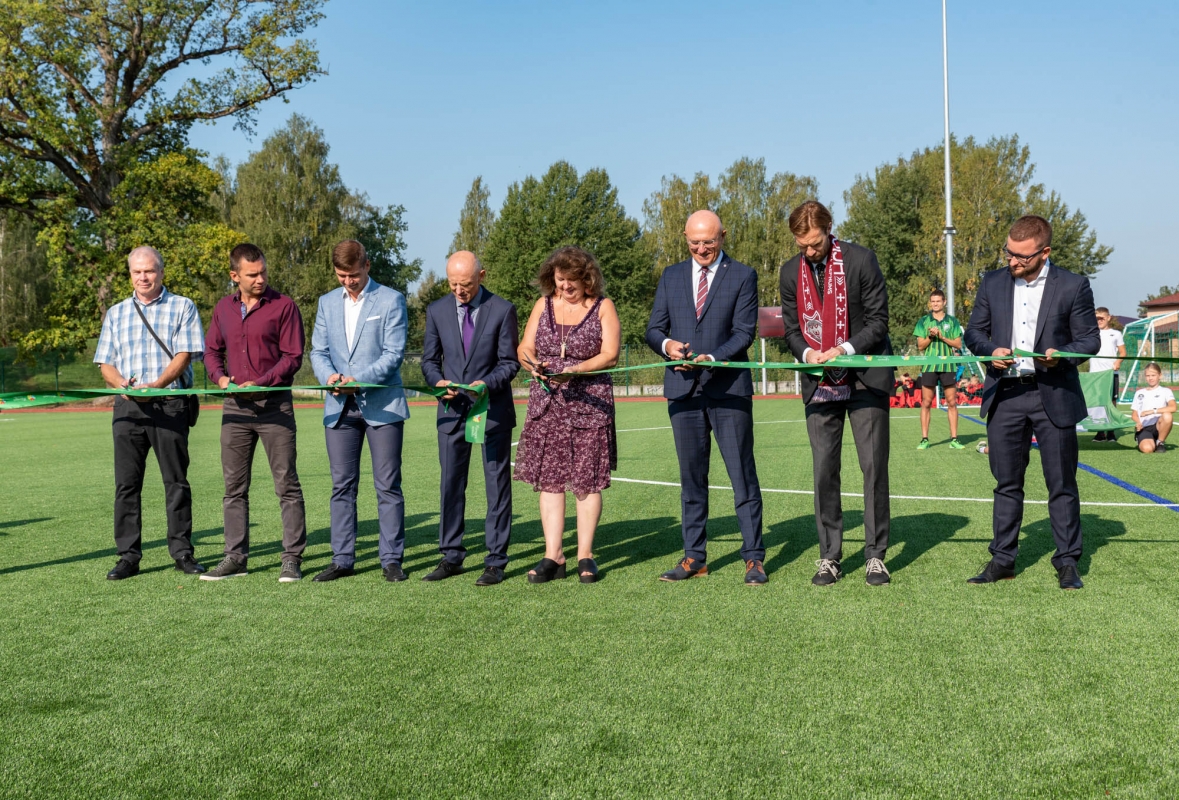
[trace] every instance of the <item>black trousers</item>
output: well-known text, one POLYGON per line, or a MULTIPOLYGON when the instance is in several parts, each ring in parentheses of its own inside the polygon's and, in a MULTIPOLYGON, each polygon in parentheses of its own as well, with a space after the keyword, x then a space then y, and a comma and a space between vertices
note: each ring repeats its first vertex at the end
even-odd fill
POLYGON ((860 468, 863 474, 864 495, 865 559, 875 558, 884 559, 888 547, 890 530, 889 459, 889 398, 857 385, 847 401, 808 403, 805 409, 806 423, 812 451, 816 523, 822 559, 842 560, 843 524, 841 490, 842 451, 845 416, 850 422, 860 468))
POLYGON ((989 548, 995 562, 1008 567, 1015 565, 1023 514, 1025 473, 1029 462, 1032 434, 1037 438, 1043 472, 1049 496, 1049 516, 1057 550, 1051 562, 1057 568, 1076 564, 1082 553, 1079 498, 1077 483, 1078 443, 1075 427, 1060 428, 1053 424, 1045 411, 1036 383, 1023 384, 1001 380, 987 422, 990 467, 995 480, 993 518, 993 541, 989 548))
POLYGON ((115 468, 114 536, 120 558, 137 563, 142 557, 141 532, 142 528, 141 495, 148 452, 154 451, 165 489, 168 546, 171 557, 176 559, 193 555, 192 534, 191 489, 186 477, 189 461, 186 399, 182 397, 158 398, 142 403, 118 396, 115 402, 112 425, 115 468))
POLYGON ((734 506, 743 540, 741 555, 744 560, 764 560, 765 550, 762 535, 762 500, 753 451, 752 397, 729 397, 718 399, 701 394, 686 399, 669 401, 669 412, 680 470, 682 523, 685 556, 706 562, 707 526, 709 511, 708 479, 713 434, 734 490, 734 506))
MULTIPOLYGON (((485 442, 481 447, 487 506, 485 526, 486 566, 503 568, 508 562, 507 552, 510 536, 512 512, 511 458, 511 428, 502 428, 486 435, 485 442)), ((461 565, 467 553, 462 541, 465 531, 465 503, 472 444, 466 441, 463 424, 450 433, 438 429, 439 458, 441 469, 440 549, 444 560, 461 565)))

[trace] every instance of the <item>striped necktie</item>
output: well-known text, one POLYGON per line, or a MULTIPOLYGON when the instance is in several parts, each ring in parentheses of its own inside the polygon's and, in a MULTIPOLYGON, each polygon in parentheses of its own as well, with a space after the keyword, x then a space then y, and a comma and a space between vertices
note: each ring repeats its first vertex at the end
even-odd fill
POLYGON ((708 267, 702 265, 696 298, 696 313, 698 321, 701 318, 708 292, 708 284, 707 279, 708 271, 708 267))

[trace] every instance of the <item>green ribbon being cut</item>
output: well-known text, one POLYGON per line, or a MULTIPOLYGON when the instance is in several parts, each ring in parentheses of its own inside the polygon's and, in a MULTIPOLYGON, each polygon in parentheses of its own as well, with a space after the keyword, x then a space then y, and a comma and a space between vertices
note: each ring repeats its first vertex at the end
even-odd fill
MULTIPOLYGON (((103 396, 122 395, 130 397, 161 397, 194 395, 218 397, 237 394, 251 395, 266 392, 289 391, 331 391, 341 388, 369 389, 374 388, 388 388, 381 385, 362 383, 331 385, 300 385, 285 387, 238 386, 233 384, 226 388, 202 389, 110 388, 65 390, 54 392, 21 392, 0 394, 0 411, 24 409, 92 399, 103 396)), ((486 420, 490 399, 485 385, 451 384, 452 387, 469 391, 477 395, 466 422, 465 437, 468 442, 482 444, 485 439, 486 420)), ((402 387, 440 398, 446 394, 447 387, 407 386, 402 387)))
POLYGON ((475 401, 467 416, 464 433, 466 442, 477 444, 483 444, 485 440, 486 423, 490 400, 490 396, 485 384, 471 385, 453 383, 443 387, 433 387, 422 385, 408 385, 405 389, 431 395, 439 399, 446 406, 446 401, 442 399, 450 388, 454 388, 476 393, 475 401))

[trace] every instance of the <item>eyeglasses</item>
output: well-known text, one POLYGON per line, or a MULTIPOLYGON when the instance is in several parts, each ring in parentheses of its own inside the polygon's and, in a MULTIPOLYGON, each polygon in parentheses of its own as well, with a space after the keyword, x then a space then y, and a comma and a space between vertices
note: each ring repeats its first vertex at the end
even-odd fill
POLYGON ((1026 255, 1014 253, 1005 246, 1002 249, 1002 253, 1005 260, 1015 260, 1021 263, 1026 264, 1043 252, 1047 248, 1043 247, 1030 254, 1026 255))
POLYGON ((715 239, 697 240, 688 239, 687 242, 690 247, 697 247, 701 246, 710 247, 714 246, 721 240, 713 238, 715 239))

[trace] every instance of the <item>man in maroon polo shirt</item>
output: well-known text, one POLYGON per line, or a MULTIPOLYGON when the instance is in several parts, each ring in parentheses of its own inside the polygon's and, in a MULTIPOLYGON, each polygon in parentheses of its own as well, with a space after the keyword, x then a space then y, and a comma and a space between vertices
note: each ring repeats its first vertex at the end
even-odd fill
MULTIPOLYGON (((221 453, 225 486, 224 507, 225 557, 218 566, 200 576, 206 580, 219 580, 246 574, 249 549, 249 491, 253 456, 259 439, 265 448, 281 509, 283 554, 279 583, 301 580, 301 561, 306 542, 305 507, 296 467, 296 427, 290 390, 227 395, 224 400, 221 433, 221 453)), ((240 244, 230 253, 230 277, 239 291, 217 302, 206 338, 205 362, 209 377, 224 389, 232 382, 239 386, 290 387, 301 364, 305 342, 303 320, 294 300, 268 287, 265 255, 253 244, 240 244)))

